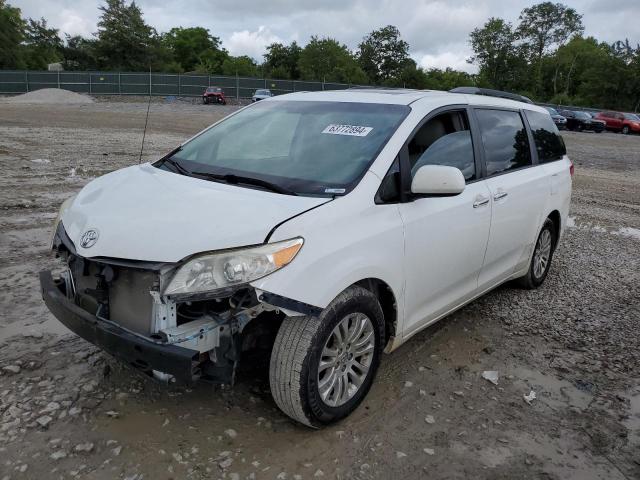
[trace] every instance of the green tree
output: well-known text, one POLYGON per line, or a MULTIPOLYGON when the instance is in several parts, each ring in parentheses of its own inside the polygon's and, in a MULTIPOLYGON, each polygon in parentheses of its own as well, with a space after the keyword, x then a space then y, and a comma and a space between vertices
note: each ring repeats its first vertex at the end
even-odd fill
POLYGON ((99 7, 102 14, 98 23, 96 50, 97 59, 99 68, 132 71, 144 71, 167 62, 160 48, 160 43, 155 29, 146 24, 142 16, 142 11, 133 0, 128 6, 124 0, 106 0, 106 4, 99 7))
POLYGON ((313 36, 308 44, 302 49, 298 64, 302 79, 309 80, 362 84, 367 83, 367 76, 358 64, 356 60, 346 46, 331 38, 320 38, 313 36))
POLYGON ((538 91, 542 90, 542 64, 543 56, 548 53, 551 48, 564 45, 572 35, 581 34, 584 30, 582 23, 582 16, 573 9, 559 3, 554 3, 547 1, 523 9, 519 17, 519 25, 517 29, 518 37, 526 44, 531 55, 532 62, 537 66, 536 87, 538 91))
POLYGON ((459 71, 449 68, 444 69, 432 68, 427 70, 425 75, 426 77, 425 88, 430 89, 447 91, 460 86, 474 86, 476 82, 475 77, 463 71, 459 71))
POLYGON ((470 35, 470 41, 474 54, 468 61, 479 65, 479 80, 482 85, 502 90, 514 89, 517 76, 526 62, 522 53, 516 42, 517 36, 513 29, 511 24, 502 19, 493 17, 485 23, 483 27, 474 29, 470 35))
POLYGON ((213 73, 217 73, 221 70, 223 62, 228 58, 228 54, 221 46, 221 41, 219 37, 212 36, 209 32, 209 30, 202 27, 196 27, 186 28, 178 27, 172 29, 161 37, 164 46, 169 49, 174 60, 181 66, 183 71, 193 71, 198 64, 203 60, 207 62, 213 73))
POLYGON ((95 54, 96 43, 96 39, 87 39, 80 36, 71 36, 65 33, 65 41, 62 50, 62 55, 64 59, 63 65, 65 70, 91 70, 97 68, 96 53, 95 54))
POLYGON ((400 38, 400 33, 397 27, 389 25, 385 27, 375 30, 368 34, 358 46, 358 60, 361 67, 368 77, 373 83, 381 83, 395 78, 399 78, 402 71, 407 68, 407 60, 409 60, 409 44, 400 38))
POLYGON ((278 43, 273 43, 267 47, 267 52, 264 56, 264 74, 273 78, 288 79, 296 80, 300 78, 300 74, 298 64, 302 49, 294 40, 289 46, 278 43))
POLYGON ((0 69, 20 69, 25 67, 22 53, 21 44, 25 37, 26 24, 22 18, 20 9, 12 7, 4 0, 0 0, 0 69))
POLYGON ((233 76, 236 75, 248 77, 255 77, 259 75, 258 66, 253 59, 245 55, 246 56, 231 57, 233 56, 228 57, 222 64, 222 71, 223 75, 233 76))
POLYGON ((47 69, 47 65, 62 60, 62 49, 63 45, 57 29, 48 27, 46 21, 43 17, 40 21, 29 18, 26 29, 26 34, 24 42, 24 56, 27 69, 41 70, 47 69))

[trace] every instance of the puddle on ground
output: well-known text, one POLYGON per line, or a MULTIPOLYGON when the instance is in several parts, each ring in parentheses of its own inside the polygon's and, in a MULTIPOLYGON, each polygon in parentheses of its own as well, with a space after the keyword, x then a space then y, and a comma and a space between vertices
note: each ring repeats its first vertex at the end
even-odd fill
POLYGON ((536 399, 533 403, 539 402, 543 403, 556 410, 571 407, 582 409, 586 409, 592 401, 593 397, 582 385, 578 386, 566 380, 562 380, 552 375, 549 375, 536 371, 520 367, 514 370, 513 375, 517 378, 516 385, 519 381, 527 386, 522 391, 529 394, 529 389, 533 390, 536 394, 536 399))
POLYGON ((569 216, 567 220, 567 228, 575 228, 588 230, 600 233, 610 233, 610 234, 628 237, 640 240, 640 229, 632 227, 618 227, 597 225, 590 222, 582 221, 574 216, 569 216))

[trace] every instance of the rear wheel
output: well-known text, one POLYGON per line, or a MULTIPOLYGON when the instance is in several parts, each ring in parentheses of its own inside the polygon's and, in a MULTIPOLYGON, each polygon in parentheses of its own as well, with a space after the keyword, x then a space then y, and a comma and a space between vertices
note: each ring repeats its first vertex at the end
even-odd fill
POLYGON ((622 129, 622 133, 626 135, 627 133, 628 135, 630 130, 629 128, 626 124, 622 129))
POLYGON ((536 241, 533 253, 527 274, 515 280, 519 286, 528 289, 534 289, 540 286, 544 281, 549 271, 557 239, 555 226, 552 220, 547 218, 544 223, 536 241))
POLYGON ((362 402, 372 383, 379 364, 384 338, 384 316, 378 300, 370 291, 358 286, 352 286, 340 294, 319 316, 289 317, 284 320, 277 335, 270 361, 270 384, 273 397, 279 408, 291 418, 308 426, 317 428, 334 422, 349 415, 362 402))

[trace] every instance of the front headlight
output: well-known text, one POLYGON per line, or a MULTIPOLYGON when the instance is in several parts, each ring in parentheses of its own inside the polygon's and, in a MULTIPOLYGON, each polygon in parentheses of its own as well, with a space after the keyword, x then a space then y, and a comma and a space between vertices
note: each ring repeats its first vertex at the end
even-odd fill
POLYGON ((172 295, 211 292, 242 284, 248 283, 270 274, 289 264, 294 258, 303 245, 303 238, 294 239, 248 248, 201 255, 193 258, 180 267, 164 291, 164 295, 172 295))
POLYGON ((62 203, 60 207, 56 218, 53 225, 53 229, 51 237, 50 245, 50 249, 52 249, 54 245, 55 236, 57 231, 58 226, 64 213, 69 207, 75 198, 76 198, 77 194, 76 194, 66 199, 66 200, 62 203))

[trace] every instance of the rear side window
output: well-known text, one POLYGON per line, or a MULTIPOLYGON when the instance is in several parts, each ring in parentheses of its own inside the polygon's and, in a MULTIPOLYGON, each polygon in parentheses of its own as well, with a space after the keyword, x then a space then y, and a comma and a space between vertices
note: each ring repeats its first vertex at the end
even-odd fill
POLYGON ((485 155, 487 172, 487 176, 491 176, 531 165, 532 163, 527 135, 521 116, 518 112, 490 109, 477 109, 476 114, 478 119, 485 155))
POLYGON ((525 113, 531 128, 538 156, 539 162, 544 163, 561 159, 566 153, 565 144, 554 123, 550 116, 544 113, 526 110, 525 113))

